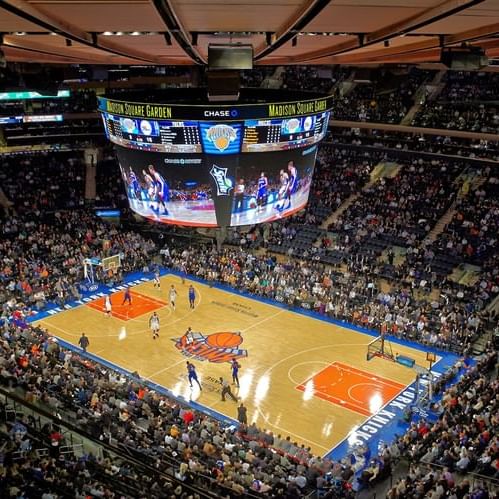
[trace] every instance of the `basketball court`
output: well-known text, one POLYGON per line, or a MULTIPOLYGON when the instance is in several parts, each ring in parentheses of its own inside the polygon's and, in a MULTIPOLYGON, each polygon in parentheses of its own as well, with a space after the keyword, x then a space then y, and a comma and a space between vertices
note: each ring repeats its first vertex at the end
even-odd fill
MULTIPOLYGON (((236 358, 240 365, 240 388, 232 387, 233 392, 248 407, 248 421, 310 447, 316 454, 324 455, 406 390, 415 380, 415 370, 379 357, 367 361, 366 350, 373 337, 353 329, 334 324, 205 284, 187 280, 183 285, 179 277, 169 274, 161 278, 161 289, 154 288, 152 280, 132 287, 132 304, 123 303, 123 289, 110 295, 113 307, 110 318, 104 314, 104 297, 96 296, 85 303, 46 317, 36 322, 56 336, 76 346, 82 331, 90 338, 89 352, 168 389, 175 394, 231 418, 237 418, 237 404, 231 400, 221 401, 218 379, 221 375, 231 381, 230 359, 236 358), (186 360, 195 364, 203 389, 190 388, 186 374, 186 360), (154 341, 149 328, 149 318, 154 311, 159 315, 161 323, 160 338, 154 341), (168 290, 173 283, 178 292, 176 311, 168 305, 168 290), (189 309, 188 285, 193 283, 196 293, 196 308, 189 309), (187 327, 192 327, 192 332, 186 335, 187 327)), ((425 350, 393 343, 394 353, 413 358, 421 366, 428 367, 425 350)))

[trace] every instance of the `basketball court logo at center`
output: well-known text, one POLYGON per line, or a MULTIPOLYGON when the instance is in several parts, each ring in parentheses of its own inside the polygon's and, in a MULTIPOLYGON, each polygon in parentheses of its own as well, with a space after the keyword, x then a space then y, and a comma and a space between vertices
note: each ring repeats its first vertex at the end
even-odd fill
POLYGON ((175 346, 184 356, 192 358, 199 361, 206 361, 217 363, 229 362, 235 359, 243 358, 248 356, 247 350, 238 348, 243 341, 242 335, 238 332, 220 332, 208 335, 197 332, 188 331, 182 337, 173 339, 175 346))

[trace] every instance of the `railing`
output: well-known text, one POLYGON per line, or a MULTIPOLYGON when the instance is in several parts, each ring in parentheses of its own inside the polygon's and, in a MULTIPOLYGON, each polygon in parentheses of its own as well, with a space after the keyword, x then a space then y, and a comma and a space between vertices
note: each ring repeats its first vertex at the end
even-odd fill
MULTIPOLYGON (((167 459, 163 455, 163 463, 167 465, 168 472, 159 471, 141 460, 137 456, 137 452, 133 452, 124 445, 112 445, 106 442, 97 441, 82 429, 73 425, 65 419, 67 415, 58 410, 57 416, 50 413, 47 409, 29 403, 18 395, 0 387, 0 396, 7 402, 5 414, 11 418, 19 413, 32 415, 37 426, 41 428, 42 418, 58 426, 71 444, 60 448, 67 453, 84 450, 84 440, 88 440, 94 446, 100 449, 100 455, 107 453, 127 462, 140 470, 142 474, 162 478, 179 485, 190 494, 194 494, 211 499, 219 497, 217 493, 188 484, 176 478, 175 473, 180 467, 181 462, 174 459, 167 459)), ((24 456, 18 455, 19 460, 24 456)))
MULTIPOLYGON (((471 488, 481 485, 487 485, 489 492, 495 492, 499 490, 499 480, 492 477, 487 476, 472 472, 461 472, 457 471, 455 474, 460 479, 455 482, 459 483, 464 480, 468 480, 471 488)), ((447 468, 446 466, 435 463, 426 463, 421 460, 419 464, 423 466, 430 467, 437 470, 441 471, 447 468)))

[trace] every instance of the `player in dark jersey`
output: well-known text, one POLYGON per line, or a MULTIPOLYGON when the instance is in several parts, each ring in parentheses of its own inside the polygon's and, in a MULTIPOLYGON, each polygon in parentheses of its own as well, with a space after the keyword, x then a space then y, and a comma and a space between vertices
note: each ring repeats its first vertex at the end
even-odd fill
POLYGON ((258 179, 257 198, 257 205, 258 209, 262 210, 267 203, 267 198, 268 180, 263 171, 258 179))
POLYGON ((131 166, 129 168, 128 179, 129 191, 130 197, 136 199, 137 201, 141 201, 141 187, 137 176, 133 170, 131 166))
POLYGON ((297 169, 295 166, 294 161, 288 161, 288 186, 286 195, 286 199, 288 203, 285 209, 289 209, 291 206, 291 195, 295 193, 297 189, 298 185, 297 173, 297 169))
POLYGON ((130 288, 127 287, 125 290, 124 294, 124 298, 122 304, 123 306, 127 301, 130 306, 132 304, 132 300, 131 295, 130 288))
POLYGON ((195 381, 198 385, 200 390, 202 390, 202 388, 197 376, 196 369, 194 365, 188 361, 186 362, 187 368, 188 378, 190 386, 191 387, 193 386, 191 381, 195 381))
POLYGON ((188 296, 189 300, 190 308, 193 309, 195 308, 195 300, 196 296, 194 287, 191 285, 190 284, 188 292, 188 296))
POLYGON ((240 364, 236 361, 238 360, 234 358, 231 362, 232 377, 233 383, 234 384, 239 388, 239 382, 238 373, 240 368, 240 364))

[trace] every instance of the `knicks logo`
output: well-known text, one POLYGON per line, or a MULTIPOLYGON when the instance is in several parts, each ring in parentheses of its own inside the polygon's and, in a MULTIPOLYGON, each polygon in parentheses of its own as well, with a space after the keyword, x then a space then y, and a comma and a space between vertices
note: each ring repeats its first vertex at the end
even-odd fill
POLYGON ((232 127, 228 125, 223 124, 219 124, 211 127, 206 131, 206 136, 209 141, 221 152, 225 151, 229 147, 230 143, 237 139, 237 130, 232 127))
POLYGON ((205 336, 201 333, 189 331, 181 337, 173 339, 176 348, 185 356, 200 361, 208 360, 209 362, 218 363, 229 362, 236 359, 247 357, 247 350, 238 348, 243 340, 239 332, 220 332, 205 336))

